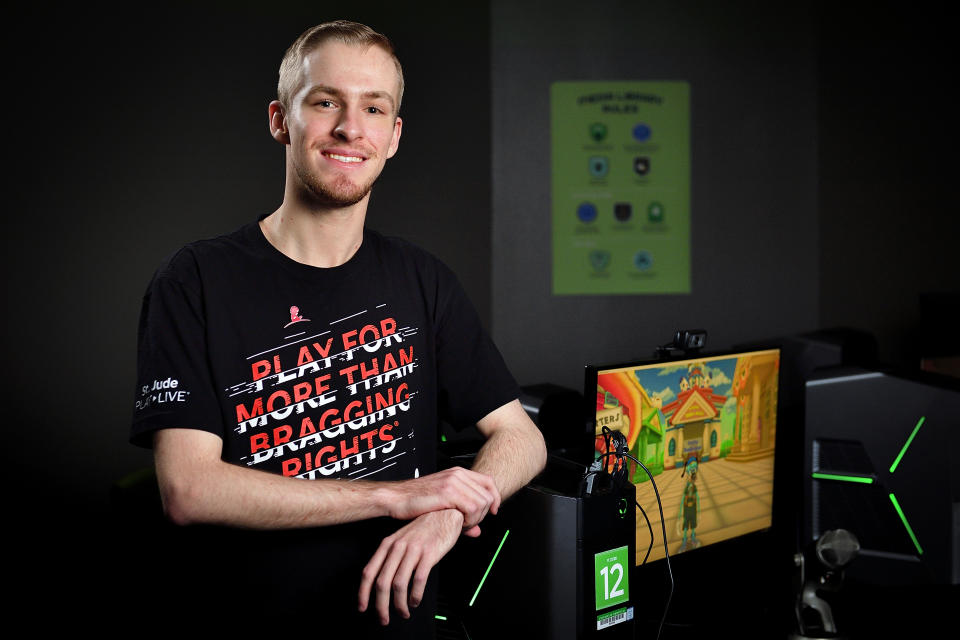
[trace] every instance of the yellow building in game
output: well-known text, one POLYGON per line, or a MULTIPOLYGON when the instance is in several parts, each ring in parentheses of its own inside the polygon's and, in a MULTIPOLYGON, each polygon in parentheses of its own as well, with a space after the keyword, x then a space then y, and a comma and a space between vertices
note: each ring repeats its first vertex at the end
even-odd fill
POLYGON ((694 457, 702 461, 719 458, 721 453, 720 412, 727 400, 727 396, 713 393, 712 383, 702 363, 693 363, 688 366, 688 375, 682 378, 679 383, 680 392, 675 400, 662 408, 668 423, 668 428, 664 464, 665 468, 678 467, 682 466, 685 460, 694 457))
POLYGON ((726 460, 735 461, 746 461, 773 455, 775 441, 778 385, 779 359, 777 352, 768 352, 738 359, 730 394, 736 398, 737 408, 733 447, 726 460))

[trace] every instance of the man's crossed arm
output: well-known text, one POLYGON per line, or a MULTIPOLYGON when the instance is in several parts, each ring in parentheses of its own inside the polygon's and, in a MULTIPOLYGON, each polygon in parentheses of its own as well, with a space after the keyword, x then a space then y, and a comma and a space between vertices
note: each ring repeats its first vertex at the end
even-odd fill
POLYGON ((212 433, 190 429, 166 429, 157 432, 154 441, 155 456, 158 480, 165 511, 170 519, 177 524, 207 523, 258 529, 281 529, 332 525, 383 516, 407 520, 434 510, 453 508, 463 513, 466 524, 475 525, 491 510, 499 508, 500 495, 492 478, 459 467, 413 480, 389 482, 326 480, 305 481, 232 465, 220 459, 221 439, 212 433))
POLYGON ((533 478, 544 467, 546 455, 542 437, 516 399, 485 416, 477 425, 487 440, 478 455, 472 470, 453 468, 411 480, 388 482, 326 480, 304 481, 235 466, 221 460, 222 439, 212 433, 189 429, 164 429, 153 436, 158 481, 166 513, 177 524, 208 523, 259 529, 276 529, 324 526, 384 516, 412 521, 384 540, 363 572, 359 602, 360 610, 367 609, 372 588, 381 623, 388 623, 390 596, 401 615, 409 616, 409 606, 419 605, 429 571, 452 547, 461 533, 472 536, 480 535, 479 524, 488 512, 496 513, 501 502, 533 478))

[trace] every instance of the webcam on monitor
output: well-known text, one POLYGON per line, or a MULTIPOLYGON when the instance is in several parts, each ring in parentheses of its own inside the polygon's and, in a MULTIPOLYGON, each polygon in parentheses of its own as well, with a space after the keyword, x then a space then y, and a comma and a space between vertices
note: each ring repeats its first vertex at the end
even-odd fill
POLYGON ((677 330, 671 343, 658 347, 656 351, 656 357, 660 358, 669 356, 675 352, 681 352, 688 355, 696 353, 705 346, 708 331, 700 329, 688 329, 686 330, 677 330))

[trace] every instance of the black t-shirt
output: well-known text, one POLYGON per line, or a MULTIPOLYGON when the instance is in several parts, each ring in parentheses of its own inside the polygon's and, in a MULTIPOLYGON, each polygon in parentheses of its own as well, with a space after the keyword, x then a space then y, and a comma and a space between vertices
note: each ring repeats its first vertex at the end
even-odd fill
MULTIPOLYGON (((469 425, 518 396, 518 388, 452 272, 433 256, 406 242, 365 230, 361 247, 347 263, 333 268, 317 268, 292 261, 268 243, 255 222, 231 234, 185 246, 159 267, 144 297, 139 330, 138 374, 131 442, 148 447, 154 431, 165 428, 205 429, 223 438, 223 460, 243 467, 307 479, 328 478, 382 480, 409 479, 436 471, 437 421, 441 415, 457 427, 469 425)), ((273 605, 294 611, 322 596, 325 603, 351 609, 325 620, 346 619, 355 608, 361 570, 383 537, 404 524, 387 518, 305 531, 257 533, 217 529, 202 539, 217 562, 203 571, 226 574, 237 588, 240 577, 259 585, 257 603, 268 597, 273 605)))

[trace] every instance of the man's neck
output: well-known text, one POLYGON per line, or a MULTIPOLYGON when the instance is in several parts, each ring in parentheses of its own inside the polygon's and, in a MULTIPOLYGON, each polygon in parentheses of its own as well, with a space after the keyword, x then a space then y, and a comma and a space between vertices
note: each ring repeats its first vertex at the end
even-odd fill
POLYGON ((356 253, 362 243, 364 222, 369 195, 355 205, 348 207, 336 208, 306 207, 292 204, 287 200, 273 213, 260 221, 259 225, 269 243, 283 254, 297 262, 316 267, 328 268, 343 265, 356 253))

